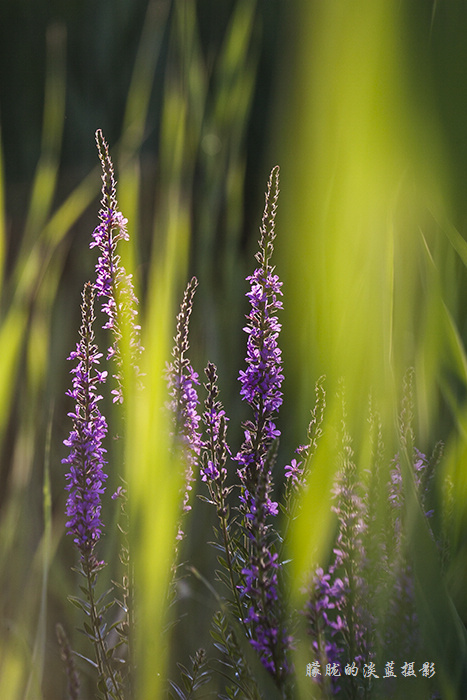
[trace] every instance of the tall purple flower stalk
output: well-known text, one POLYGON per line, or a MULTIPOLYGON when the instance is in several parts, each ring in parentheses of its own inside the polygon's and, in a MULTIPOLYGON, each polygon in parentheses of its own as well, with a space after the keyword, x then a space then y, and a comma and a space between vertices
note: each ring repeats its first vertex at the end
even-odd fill
POLYGON ((353 455, 350 436, 347 431, 345 421, 345 406, 343 406, 342 435, 342 466, 338 474, 334 491, 336 503, 332 510, 338 515, 339 529, 334 553, 335 557, 334 562, 330 569, 331 577, 342 581, 343 594, 337 606, 343 617, 342 633, 348 657, 346 661, 361 664, 371 656, 369 651, 371 634, 370 613, 365 604, 367 593, 367 585, 365 577, 367 559, 363 539, 366 527, 365 516, 365 508, 361 495, 361 488, 353 455))
POLYGON ((239 588, 247 613, 244 620, 251 630, 250 642, 257 651, 263 664, 281 687, 289 672, 286 656, 289 640, 284 628, 278 593, 280 563, 271 540, 268 517, 278 513, 278 504, 271 500, 272 480, 272 468, 276 453, 276 446, 280 433, 275 423, 277 413, 282 403, 281 385, 283 380, 281 351, 278 345, 278 338, 281 326, 275 313, 283 307, 280 298, 282 285, 271 264, 275 235, 275 221, 279 188, 279 169, 276 165, 270 175, 260 233, 259 250, 255 256, 259 266, 247 279, 250 283, 250 290, 247 294, 251 307, 244 330, 247 334, 246 370, 240 371, 241 396, 251 407, 253 416, 243 424, 244 440, 236 458, 241 485, 240 508, 243 515, 243 522, 248 538, 248 558, 241 572, 243 578, 239 588))
POLYGON ((335 503, 333 508, 338 520, 338 531, 331 562, 325 572, 320 566, 313 575, 304 612, 307 622, 307 630, 311 638, 313 651, 322 666, 339 664, 340 676, 319 676, 315 679, 327 693, 336 694, 344 687, 349 698, 360 697, 359 693, 365 690, 359 685, 364 680, 343 673, 344 665, 353 664, 362 668, 364 661, 372 660, 373 622, 367 584, 368 563, 364 543, 364 536, 366 527, 365 506, 361 497, 361 486, 353 456, 350 436, 347 431, 345 405, 343 400, 341 464, 335 480, 334 493, 335 503))
POLYGON ((415 447, 415 437, 413 425, 415 412, 413 398, 415 374, 413 369, 409 369, 404 376, 403 392, 399 422, 401 451, 392 459, 386 491, 388 502, 388 513, 385 537, 385 574, 389 603, 387 607, 387 618, 382 642, 386 648, 393 651, 394 658, 400 659, 409 651, 421 650, 420 626, 415 603, 415 584, 413 566, 407 530, 407 489, 414 490, 426 519, 433 538, 435 537, 429 525, 433 514, 429 501, 430 484, 435 466, 439 460, 442 452, 440 445, 436 446, 433 454, 430 459, 415 447))
POLYGON ((106 463, 104 457, 106 451, 102 445, 103 440, 107 432, 106 420, 99 410, 98 403, 102 397, 97 393, 97 385, 106 380, 107 371, 101 372, 95 368, 102 356, 94 341, 94 292, 91 283, 86 283, 82 295, 80 340, 68 359, 78 361, 76 367, 71 370, 73 377, 72 389, 66 394, 75 400, 75 411, 68 414, 73 419, 73 428, 64 444, 70 448, 69 456, 61 461, 69 466, 66 489, 69 493, 67 501, 66 512, 68 519, 66 527, 80 553, 83 566, 91 570, 100 564, 94 556, 94 548, 100 537, 102 529, 101 512, 101 496, 104 492, 104 484, 107 477, 103 470, 106 463))
POLYGON ((251 307, 244 330, 247 334, 246 370, 240 371, 241 396, 252 408, 253 418, 244 423, 244 443, 235 458, 239 466, 238 473, 242 483, 242 500, 243 508, 250 518, 255 512, 263 520, 268 514, 277 515, 277 503, 270 501, 271 482, 271 461, 266 458, 273 442, 281 434, 274 422, 282 401, 281 385, 283 380, 281 351, 278 345, 278 338, 281 327, 275 312, 282 309, 281 290, 282 285, 270 262, 272 255, 275 236, 275 219, 279 189, 279 169, 277 165, 272 171, 269 179, 264 213, 260 230, 259 251, 254 255, 260 266, 247 279, 250 283, 250 290, 247 294, 251 307))
MULTIPOLYGON (((193 468, 199 459, 202 443, 199 428, 200 417, 197 408, 199 401, 196 388, 199 383, 198 375, 194 370, 187 356, 189 345, 188 337, 189 329, 189 322, 192 310, 194 294, 198 283, 194 276, 187 286, 177 319, 176 333, 172 352, 173 360, 168 364, 166 373, 170 397, 169 407, 173 418, 173 436, 175 447, 180 447, 186 463, 185 486, 183 508, 185 512, 190 511, 189 498, 194 477, 193 468)), ((183 532, 179 529, 178 539, 183 538, 183 532)))
POLYGON ((68 414, 73 419, 73 428, 68 439, 63 442, 70 448, 69 456, 61 461, 70 467, 66 477, 68 494, 66 510, 68 519, 66 526, 80 554, 80 566, 77 571, 85 578, 86 586, 81 588, 86 599, 73 598, 73 602, 81 609, 90 622, 85 632, 95 648, 95 664, 99 678, 99 685, 105 699, 124 700, 120 688, 120 677, 113 667, 113 649, 108 647, 106 640, 108 629, 102 622, 106 607, 101 598, 96 601, 95 588, 98 573, 105 563, 98 560, 94 553, 95 547, 101 536, 103 526, 101 518, 101 498, 107 476, 104 471, 106 449, 101 445, 107 432, 107 424, 97 405, 102 397, 97 393, 97 385, 105 381, 108 373, 96 368, 102 356, 94 341, 94 288, 89 282, 85 285, 82 295, 80 340, 68 359, 78 361, 76 367, 71 370, 73 377, 72 389, 66 393, 75 400, 75 411, 68 414))
POLYGON ((202 498, 216 507, 220 528, 216 533, 221 535, 226 567, 228 572, 229 584, 233 594, 237 610, 235 616, 243 621, 243 613, 236 583, 238 571, 236 571, 235 565, 239 558, 238 545, 230 530, 229 521, 230 510, 227 500, 232 488, 226 485, 227 474, 226 461, 231 452, 226 440, 226 432, 228 419, 221 403, 218 399, 219 391, 217 384, 217 371, 215 365, 210 361, 205 369, 207 380, 205 387, 207 394, 205 402, 205 410, 202 417, 205 430, 205 439, 202 446, 201 475, 202 481, 206 483, 209 493, 210 499, 202 498))
POLYGON ((207 381, 205 387, 207 391, 207 397, 205 403, 205 411, 203 415, 203 421, 206 431, 206 439, 203 454, 203 462, 201 469, 202 481, 206 482, 221 517, 225 516, 225 504, 229 489, 224 486, 227 475, 226 463, 227 455, 230 455, 230 450, 226 442, 226 428, 228 420, 222 405, 218 398, 219 391, 217 385, 217 371, 215 365, 209 362, 205 370, 207 381))
POLYGON ((123 360, 121 342, 124 335, 128 333, 130 361, 138 377, 139 375, 138 360, 143 349, 140 342, 140 327, 137 323, 137 310, 138 300, 135 294, 131 274, 127 275, 117 251, 117 244, 122 240, 128 240, 127 221, 118 209, 114 171, 107 144, 100 130, 96 130, 96 141, 102 168, 102 189, 101 208, 99 212, 100 223, 94 230, 90 248, 98 247, 100 252, 96 268, 96 278, 95 287, 98 297, 103 297, 102 310, 109 318, 103 327, 112 330, 115 339, 108 351, 107 359, 113 357, 117 363, 118 371, 113 375, 118 387, 112 390, 115 402, 123 403, 123 360))
MULTIPOLYGON (((415 590, 413 569, 405 529, 404 507, 406 495, 402 476, 399 454, 392 461, 388 488, 390 511, 390 532, 391 538, 386 567, 386 575, 391 592, 387 615, 388 617, 384 641, 386 648, 393 650, 394 655, 402 656, 410 650, 418 649, 420 628, 415 603, 415 590)), ((428 521, 433 516, 433 510, 427 508, 428 483, 430 478, 430 461, 421 451, 414 447, 412 455, 413 479, 420 504, 428 521)))

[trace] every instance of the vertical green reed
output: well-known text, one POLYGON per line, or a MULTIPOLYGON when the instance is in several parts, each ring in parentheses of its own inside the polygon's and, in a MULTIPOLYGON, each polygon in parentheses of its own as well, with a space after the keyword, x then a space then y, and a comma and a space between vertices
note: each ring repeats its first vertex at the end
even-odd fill
POLYGON ((34 642, 25 695, 26 700, 33 700, 41 695, 42 681, 46 671, 45 664, 47 637, 47 600, 50 568, 53 552, 54 544, 52 540, 52 494, 50 472, 51 438, 52 430, 51 410, 47 433, 44 454, 44 470, 42 491, 43 511, 43 533, 36 553, 38 573, 34 578, 40 581, 40 601, 38 605, 38 614, 34 642))
MULTIPOLYGON (((125 444, 125 473, 130 495, 130 549, 132 553, 136 586, 135 597, 137 620, 134 643, 137 669, 136 688, 137 697, 163 697, 169 645, 167 603, 173 572, 175 540, 180 509, 180 492, 183 482, 182 467, 170 457, 168 417, 163 410, 167 392, 164 376, 165 363, 170 353, 174 314, 176 306, 175 291, 183 283, 187 264, 190 233, 190 194, 196 135, 192 136, 187 119, 186 85, 181 75, 168 75, 164 88, 160 149, 161 169, 161 200, 155 221, 145 311, 141 318, 142 328, 144 388, 140 393, 131 383, 131 372, 128 373, 129 392, 127 397, 128 427, 125 444)), ((175 32, 184 3, 179 3, 171 32, 175 32)), ((178 50, 178 44, 171 39, 171 50, 178 50)), ((194 21, 185 26, 194 33, 194 21)))
POLYGON ((6 245, 6 233, 5 210, 5 184, 3 160, 3 150, 1 146, 2 142, 1 122, 0 124, 0 304, 3 303, 3 285, 5 261, 6 245))
POLYGON ((122 260, 125 266, 133 268, 138 260, 137 253, 141 222, 140 208, 142 204, 142 179, 144 175, 139 157, 146 135, 146 130, 149 129, 148 116, 149 104, 157 65, 160 55, 164 31, 167 25, 168 14, 170 7, 169 3, 159 3, 152 1, 148 5, 140 41, 133 69, 132 77, 126 101, 118 160, 119 180, 119 202, 121 210, 128 220, 129 244, 122 252, 122 260))
POLYGON ((256 1, 240 0, 234 7, 218 59, 212 71, 210 94, 204 86, 205 98, 204 117, 200 128, 199 168, 202 175, 198 188, 196 212, 197 236, 194 261, 199 279, 204 282, 198 293, 199 301, 206 310, 203 320, 203 331, 207 336, 212 357, 218 365, 221 376, 234 377, 238 369, 235 363, 237 358, 232 351, 232 337, 235 333, 231 323, 233 317, 241 317, 242 294, 238 283, 246 275, 239 254, 244 208, 244 181, 247 157, 246 144, 247 130, 257 78, 260 44, 259 38, 261 29, 255 21, 256 1), (225 314, 226 307, 232 312, 225 314))
MULTIPOLYGON (((167 628, 173 610, 167 610, 167 595, 173 576, 175 540, 180 514, 183 468, 169 452, 169 428, 166 415, 161 409, 167 399, 167 389, 163 374, 165 363, 170 354, 176 311, 186 280, 193 225, 193 209, 201 213, 195 223, 199 237, 196 242, 201 252, 195 260, 195 266, 206 273, 207 290, 212 289, 209 268, 216 264, 213 254, 214 227, 227 190, 227 207, 235 211, 241 202, 226 183, 242 169, 245 126, 249 110, 253 72, 248 50, 254 17, 254 3, 237 2, 214 72, 213 85, 209 85, 209 70, 202 53, 198 25, 193 3, 182 1, 174 3, 169 44, 169 58, 162 104, 159 161, 160 169, 153 234, 153 244, 148 276, 148 293, 142 318, 144 351, 143 364, 145 389, 140 393, 134 386, 128 396, 128 431, 125 449, 125 474, 131 496, 131 542, 135 567, 137 618, 136 634, 137 698, 164 698, 170 638, 167 628), (215 139, 221 149, 218 162, 209 149, 209 139, 215 139), (195 166, 200 167, 202 188, 198 191, 194 180, 195 166), (243 92, 245 80, 250 89, 243 92)), ((240 230, 238 224, 229 227, 230 231, 240 230)))

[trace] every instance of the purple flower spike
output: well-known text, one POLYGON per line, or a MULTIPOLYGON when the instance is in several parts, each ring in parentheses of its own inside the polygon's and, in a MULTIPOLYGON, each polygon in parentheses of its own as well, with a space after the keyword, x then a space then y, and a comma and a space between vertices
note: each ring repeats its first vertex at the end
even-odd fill
POLYGON ((218 490, 222 490, 223 484, 227 476, 227 470, 225 466, 227 454, 231 454, 225 439, 226 427, 228 420, 221 403, 218 399, 217 372, 214 363, 208 363, 205 372, 208 381, 205 387, 207 391, 207 398, 205 404, 206 409, 203 415, 203 421, 207 434, 207 438, 205 442, 204 463, 201 467, 202 481, 207 482, 211 486, 214 481, 218 490))
POLYGON ((190 461, 196 461, 201 449, 201 437, 198 429, 200 417, 197 411, 197 406, 199 402, 195 386, 200 384, 198 375, 193 369, 186 355, 189 348, 188 334, 194 294, 198 283, 194 276, 187 286, 177 319, 177 331, 174 340, 175 344, 172 351, 173 361, 167 365, 167 378, 171 399, 169 406, 172 412, 174 421, 174 435, 188 450, 191 455, 190 461))
POLYGON ((73 419, 73 428, 64 444, 70 448, 70 454, 62 462, 69 465, 66 489, 69 493, 66 509, 68 520, 66 527, 81 555, 82 562, 92 570, 101 564, 94 556, 93 551, 102 533, 101 508, 101 497, 105 489, 104 484, 107 477, 103 470, 105 463, 104 455, 106 451, 102 446, 102 442, 107 432, 107 424, 97 405, 101 397, 97 392, 97 385, 106 380, 107 372, 99 372, 95 367, 102 356, 94 342, 93 324, 94 320, 94 292, 91 283, 86 283, 82 296, 82 321, 80 331, 80 341, 68 359, 78 360, 78 364, 71 372, 73 376, 72 389, 66 393, 75 400, 75 411, 68 414, 73 419))
POLYGON ((235 458, 239 465, 238 472, 244 488, 242 501, 245 512, 263 510, 265 515, 277 513, 277 505, 268 498, 271 487, 270 461, 267 456, 273 442, 281 435, 274 422, 276 414, 282 403, 281 385, 283 380, 281 351, 278 345, 278 338, 281 327, 275 314, 282 308, 281 295, 281 283, 270 263, 275 235, 275 219, 279 189, 279 169, 277 165, 271 172, 260 233, 259 250, 255 257, 260 266, 247 278, 251 288, 247 294, 252 308, 247 318, 248 324, 244 329, 247 334, 246 370, 240 372, 239 379, 241 386, 240 394, 253 409, 253 419, 244 423, 244 443, 235 458), (264 493, 258 502, 258 489, 264 493))
MULTIPOLYGON (((173 361, 167 365, 166 375, 171 399, 168 406, 172 413, 174 429, 172 434, 176 445, 181 446, 186 463, 185 486, 185 492, 182 510, 187 511, 191 510, 189 503, 189 496, 192 489, 191 483, 194 479, 193 468, 199 459, 202 443, 199 428, 200 417, 197 408, 199 402, 196 387, 200 382, 197 374, 193 369, 186 355, 189 348, 188 334, 194 294, 198 283, 194 276, 187 286, 179 313, 177 317, 177 332, 174 339, 175 343, 172 353, 173 361)), ((178 539, 183 538, 183 533, 179 530, 178 539)))
POLYGON ((100 222, 93 232, 90 248, 98 247, 100 252, 96 268, 96 278, 95 287, 97 295, 103 299, 101 308, 108 318, 103 328, 112 330, 114 341, 107 354, 107 359, 114 358, 119 369, 114 376, 118 387, 112 391, 114 402, 123 402, 122 370, 123 363, 121 342, 126 333, 129 338, 129 349, 131 364, 134 368, 136 375, 140 376, 138 365, 139 357, 143 349, 140 342, 140 326, 136 321, 138 313, 137 309, 138 301, 133 288, 132 275, 127 275, 117 252, 117 245, 120 240, 128 240, 127 220, 118 209, 114 171, 107 144, 100 130, 96 130, 96 141, 102 168, 102 195, 99 216, 100 222))
POLYGON ((260 229, 259 250, 255 256, 259 266, 248 279, 251 288, 247 294, 251 307, 244 330, 247 334, 246 369, 240 372, 239 379, 241 385, 240 394, 252 409, 252 418, 243 424, 244 441, 235 458, 241 483, 240 510, 243 515, 243 525, 248 537, 248 558, 242 570, 242 582, 238 588, 244 608, 248 611, 245 620, 251 631, 250 643, 258 653, 263 665, 281 687, 290 672, 287 656, 291 641, 283 626, 283 615, 278 594, 280 563, 272 547, 268 517, 278 515, 278 504, 271 500, 272 480, 272 467, 277 453, 277 441, 281 434, 275 423, 277 413, 282 403, 281 387, 283 380, 281 352, 277 341, 281 328, 275 313, 282 309, 282 285, 270 262, 275 236, 275 219, 279 189, 279 169, 277 165, 272 171, 269 179, 264 212, 260 229))

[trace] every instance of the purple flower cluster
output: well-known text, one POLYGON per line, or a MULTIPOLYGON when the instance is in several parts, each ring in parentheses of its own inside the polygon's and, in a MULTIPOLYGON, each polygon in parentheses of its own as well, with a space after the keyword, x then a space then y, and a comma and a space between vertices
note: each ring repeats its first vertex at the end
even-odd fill
MULTIPOLYGON (((103 441, 107 431, 106 419, 99 410, 98 403, 102 398, 97 392, 97 385, 107 380, 107 372, 96 369, 102 357, 94 341, 94 303, 96 294, 102 301, 102 309, 108 318, 103 328, 113 331, 114 341, 106 359, 114 358, 118 368, 114 377, 117 381, 117 388, 112 391, 115 401, 123 402, 123 359, 126 354, 138 377, 139 373, 136 361, 142 350, 139 341, 140 328, 136 323, 136 303, 131 277, 126 274, 116 250, 119 240, 128 240, 127 221, 118 210, 113 169, 106 142, 100 130, 95 134, 103 172, 100 223, 94 231, 90 248, 99 247, 100 253, 96 267, 96 283, 86 283, 83 294, 80 340, 68 359, 78 361, 73 371, 73 387, 67 394, 75 400, 75 411, 68 414, 73 420, 73 428, 65 444, 71 449, 68 457, 61 461, 69 466, 66 488, 69 492, 66 508, 68 534, 72 535, 81 556, 81 565, 78 571, 86 578, 86 586, 80 586, 86 599, 74 598, 75 603, 90 620, 83 631, 95 647, 95 665, 98 675, 98 684, 105 697, 123 698, 120 686, 122 674, 114 669, 114 650, 125 643, 128 647, 127 623, 130 617, 129 608, 130 592, 127 574, 122 580, 123 600, 120 604, 127 617, 117 625, 106 626, 105 614, 109 607, 103 596, 95 600, 95 588, 98 572, 105 563, 95 558, 94 549, 102 534, 101 501, 107 477, 103 470, 105 465, 103 441), (121 637, 117 645, 109 646, 107 638, 111 630, 121 637)), ((123 544, 120 560, 129 572, 129 549, 123 544)), ((120 487, 113 496, 125 499, 125 489, 120 487)))
POLYGON ((250 602, 244 621, 249 627, 251 631, 250 643, 256 650, 264 667, 268 670, 280 685, 289 673, 290 669, 286 656, 286 651, 290 648, 291 638, 287 634, 280 616, 280 603, 278 595, 278 574, 280 566, 277 553, 272 553, 271 548, 264 545, 257 553, 253 553, 247 566, 241 570, 245 581, 238 587, 243 600, 250 602))
POLYGON ((191 462, 195 462, 200 452, 201 440, 198 428, 200 418, 197 409, 199 402, 196 386, 200 384, 198 374, 190 364, 184 366, 182 371, 175 371, 176 362, 169 364, 168 373, 168 383, 172 400, 169 407, 173 410, 175 421, 174 436, 181 441, 186 448, 191 462))
POLYGON ((128 333, 130 357, 137 376, 139 376, 138 359, 143 349, 140 343, 140 326, 136 323, 138 301, 133 288, 132 275, 127 275, 117 251, 117 245, 120 240, 128 240, 127 221, 118 210, 114 172, 107 144, 100 130, 96 131, 96 141, 102 168, 102 189, 101 208, 99 212, 100 223, 93 231, 90 248, 98 247, 100 254, 96 266, 96 278, 95 287, 98 297, 103 297, 102 310, 109 318, 103 327, 112 331, 114 336, 114 342, 108 350, 107 360, 112 357, 116 360, 119 369, 114 376, 117 382, 117 388, 112 391, 114 402, 123 402, 121 341, 126 331, 128 333))
POLYGON ((99 564, 93 554, 94 548, 101 535, 102 528, 101 513, 101 496, 104 491, 104 483, 107 477, 103 470, 105 463, 104 455, 106 451, 101 444, 107 432, 107 424, 97 405, 101 397, 97 392, 97 385, 106 380, 107 371, 100 372, 95 368, 102 356, 94 342, 94 293, 91 283, 86 283, 82 296, 82 321, 80 331, 80 340, 68 359, 79 361, 72 371, 73 377, 72 389, 66 394, 75 400, 75 411, 68 414, 73 419, 73 428, 64 444, 70 448, 70 454, 61 461, 69 466, 66 489, 69 493, 66 509, 68 534, 72 534, 75 543, 81 555, 82 562, 91 570, 99 564))
POLYGON ((257 269, 247 279, 250 283, 251 289, 246 295, 251 305, 251 310, 247 318, 249 322, 244 331, 248 334, 246 362, 248 366, 246 370, 240 372, 241 389, 240 394, 253 408, 256 421, 262 417, 265 421, 264 436, 269 439, 273 439, 279 434, 271 419, 272 415, 277 412, 282 403, 282 393, 280 389, 283 379, 281 364, 281 352, 277 341, 281 327, 275 314, 276 311, 282 309, 282 303, 278 298, 282 293, 279 278, 269 270, 257 269))
MULTIPOLYGON (((129 240, 127 229, 127 221, 122 214, 109 208, 108 210, 101 209, 100 214, 101 223, 93 230, 93 240, 90 244, 89 248, 98 247, 101 252, 96 265, 96 279, 95 286, 98 296, 103 296, 107 299, 102 306, 103 312, 109 317, 103 328, 114 329, 117 319, 117 307, 114 295, 114 288, 116 281, 122 278, 122 269, 120 265, 120 257, 116 253, 117 244, 121 240, 129 240)), ((131 275, 125 279, 130 280, 131 275)))
POLYGON ((312 646, 317 658, 323 666, 329 663, 335 663, 341 660, 343 651, 342 642, 342 631, 345 624, 341 614, 344 599, 346 592, 344 584, 340 578, 331 576, 331 572, 324 573, 323 568, 317 567, 307 594, 307 600, 304 612, 312 639, 312 646))

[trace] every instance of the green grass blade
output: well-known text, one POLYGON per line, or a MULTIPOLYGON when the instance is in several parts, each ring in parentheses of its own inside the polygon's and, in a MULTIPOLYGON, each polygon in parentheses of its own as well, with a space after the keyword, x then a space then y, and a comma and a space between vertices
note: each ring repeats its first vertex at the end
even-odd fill
POLYGON ((2 136, 1 121, 0 123, 0 310, 3 297, 3 288, 6 248, 6 220, 5 197, 5 187, 4 176, 3 157, 2 136))
POLYGON ((415 593, 419 620, 426 647, 432 653, 441 682, 444 697, 454 700, 467 695, 467 636, 465 628, 448 594, 440 568, 439 554, 428 528, 425 516, 422 512, 414 483, 412 463, 406 449, 401 449, 401 470, 405 488, 406 498, 407 529, 409 534, 410 550, 415 572, 415 593))
POLYGON ((47 33, 47 68, 44 105, 41 152, 34 179, 23 239, 23 247, 28 249, 42 228, 51 210, 57 182, 60 158, 60 153, 65 114, 65 80, 66 76, 65 63, 66 35, 64 26, 59 25, 51 25, 47 33))
POLYGON ((51 411, 47 431, 44 461, 43 494, 43 510, 44 530, 40 549, 42 561, 40 605, 31 663, 31 668, 25 695, 25 700, 38 700, 41 696, 41 691, 44 669, 47 628, 47 597, 49 573, 51 558, 52 514, 52 500, 50 476, 50 457, 52 426, 52 411, 51 411))

